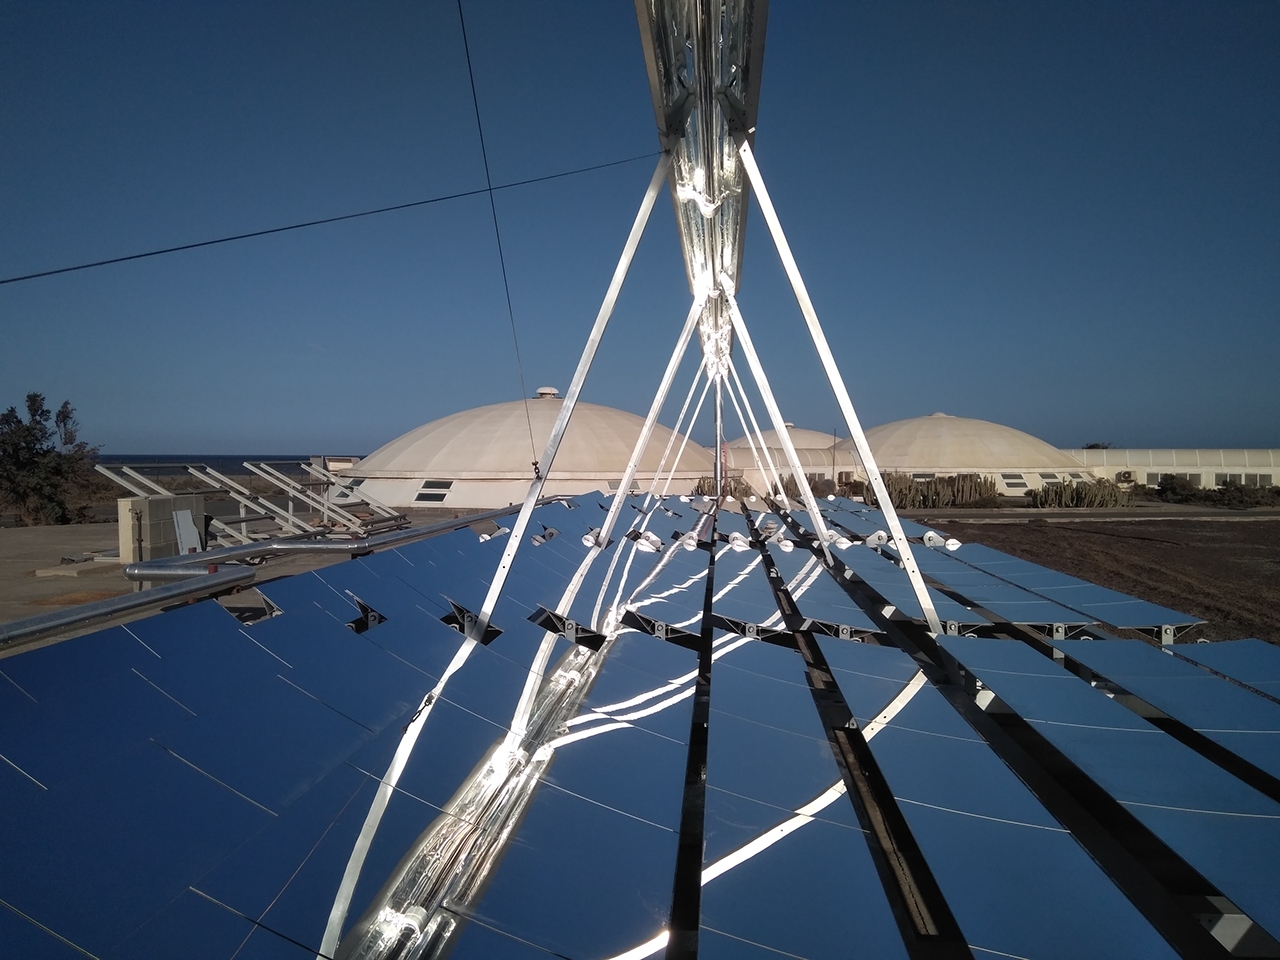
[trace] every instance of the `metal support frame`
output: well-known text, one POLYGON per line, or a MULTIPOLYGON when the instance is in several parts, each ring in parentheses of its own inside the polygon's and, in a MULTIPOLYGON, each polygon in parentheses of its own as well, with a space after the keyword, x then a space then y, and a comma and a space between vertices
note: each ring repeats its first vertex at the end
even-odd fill
POLYGON ((257 463, 247 461, 242 464, 248 470, 283 490, 288 497, 297 499, 320 514, 325 524, 342 526, 353 532, 364 533, 364 524, 360 519, 345 509, 329 502, 324 498, 314 494, 265 462, 257 463))
MULTIPOLYGON (((407 524, 407 516, 389 507, 357 488, 346 479, 312 463, 300 462, 300 466, 313 477, 329 485, 330 491, 336 489, 346 494, 346 499, 337 502, 348 509, 354 506, 363 505, 387 522, 395 522, 402 525, 407 524)), ((377 523, 382 521, 372 521, 377 523)))
MULTIPOLYGON (((157 484, 150 479, 125 466, 120 467, 121 473, 117 474, 102 464, 95 464, 95 470, 123 487, 137 497, 168 496, 176 496, 180 495, 157 484)), ((224 537, 242 544, 254 542, 243 529, 239 532, 217 518, 210 517, 208 522, 212 528, 218 532, 220 538, 224 537)), ((244 506, 242 502, 241 509, 243 515, 244 506)))
MULTIPOLYGON (((676 424, 668 440, 650 483, 648 494, 650 498, 658 496, 658 485, 661 479, 677 436, 683 435, 687 437, 687 433, 683 427, 688 410, 706 365, 705 357, 703 356, 694 375, 688 392, 677 419, 676 424)), ((679 462, 678 455, 669 474, 673 476, 675 464, 679 462)), ((662 496, 666 495, 666 489, 664 485, 662 496)), ((681 456, 685 447, 682 443, 681 450, 681 456)))
MULTIPOLYGON (((729 368, 733 383, 742 401, 742 406, 750 422, 750 428, 742 421, 744 433, 748 437, 758 464, 761 456, 768 467, 768 473, 761 466, 761 472, 766 480, 771 476, 779 491, 780 498, 785 505, 789 506, 789 501, 785 494, 781 477, 767 446, 764 441, 754 410, 750 403, 731 358, 729 368), (757 440, 759 444, 759 455, 756 454, 756 444, 757 440), (751 438, 754 430, 754 439, 751 438)), ((732 400, 734 395, 731 389, 730 394, 732 400)), ((741 409, 739 415, 741 421, 741 409)))
POLYGON ((724 379, 723 374, 718 374, 714 379, 715 395, 714 418, 715 448, 715 459, 713 469, 713 484, 716 498, 725 496, 725 480, 723 467, 724 431, 723 402, 723 391, 724 379))
POLYGON ((648 221, 658 194, 668 174, 671 160, 670 154, 664 152, 659 159, 580 359, 540 461, 541 471, 536 474, 510 534, 477 618, 476 637, 483 635, 502 592, 514 558, 522 543, 531 515, 542 493, 546 478, 553 466, 558 449, 575 407, 633 258, 648 221))
MULTIPOLYGON (((682 459, 690 438, 690 433, 697 420, 710 387, 714 379, 705 364, 699 370, 706 374, 706 382, 700 394, 689 422, 689 429, 681 431, 681 441, 675 457, 666 473, 665 478, 660 496, 667 496, 677 465, 682 459)), ((694 386, 696 386, 697 376, 695 376, 694 386)))
POLYGON ((801 497, 810 513, 815 530, 825 552, 832 538, 811 490, 779 408, 732 291, 730 278, 721 275, 721 293, 728 305, 734 330, 771 419, 797 484, 801 497))
POLYGON ((228 495, 244 506, 262 511, 275 519, 283 529, 299 533, 316 533, 319 529, 298 518, 289 510, 282 509, 264 497, 259 497, 226 476, 207 466, 188 465, 187 469, 189 473, 216 489, 225 489, 228 495))
POLYGON ((694 298, 683 329, 678 338, 645 421, 597 539, 597 544, 602 548, 608 544, 610 535, 619 513, 629 493, 639 462, 646 449, 660 413, 698 323, 701 314, 706 304, 706 294, 694 298))
POLYGON ((942 633, 942 626, 884 482, 814 308, 744 132, 735 134, 739 155, 803 315, 811 337, 869 479, 912 587, 931 630, 936 634, 942 633))

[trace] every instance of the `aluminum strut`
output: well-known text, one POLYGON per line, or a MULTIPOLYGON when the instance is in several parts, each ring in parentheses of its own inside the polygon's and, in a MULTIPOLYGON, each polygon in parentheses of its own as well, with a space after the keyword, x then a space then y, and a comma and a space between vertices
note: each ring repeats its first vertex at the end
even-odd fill
POLYGON ((533 511, 542 493, 546 477, 550 473, 560 444, 575 407, 633 258, 650 216, 657 196, 667 176, 670 165, 670 153, 663 153, 659 160, 598 313, 540 461, 541 471, 536 474, 507 541, 501 558, 475 623, 475 640, 483 636, 502 591, 513 560, 521 544, 533 511))
POLYGON ((790 435, 746 326, 731 288, 731 280, 725 275, 721 275, 721 294, 727 303, 735 332, 784 452, 803 501, 811 516, 812 523, 825 552, 829 556, 829 545, 833 538, 829 532, 804 473, 790 435))
POLYGON ((750 423, 750 429, 743 422, 743 429, 749 440, 754 430, 754 440, 752 444, 753 455, 755 455, 757 441, 759 445, 759 454, 757 460, 762 456, 769 469, 767 473, 761 468, 762 475, 767 481, 771 476, 785 506, 790 506, 784 491, 781 476, 765 442, 753 408, 745 391, 736 369, 736 366, 730 358, 729 369, 733 384, 741 400, 750 423))
POLYGON ((659 414, 689 344, 697 327, 698 322, 706 303, 706 293, 695 297, 682 330, 678 338, 638 439, 636 443, 597 539, 597 545, 602 549, 607 546, 609 537, 618 515, 628 495, 640 460, 647 447, 659 414))
POLYGON ((937 634, 942 632, 942 626, 884 482, 820 323, 745 135, 738 132, 735 136, 740 158, 800 307, 813 342, 875 494, 912 587, 931 631, 937 634))
MULTIPOLYGON (((738 421, 742 429, 756 467, 762 477, 767 479, 769 475, 762 460, 756 443, 759 433, 757 428, 755 437, 743 412, 744 405, 749 409, 749 402, 744 393, 740 405, 732 380, 726 380, 727 392, 732 405, 738 417, 738 421)), ((781 480, 777 479, 778 486, 781 490, 781 480)), ((777 474, 775 468, 772 472, 776 479, 777 474)), ((773 469, 771 460, 769 469, 773 469)))

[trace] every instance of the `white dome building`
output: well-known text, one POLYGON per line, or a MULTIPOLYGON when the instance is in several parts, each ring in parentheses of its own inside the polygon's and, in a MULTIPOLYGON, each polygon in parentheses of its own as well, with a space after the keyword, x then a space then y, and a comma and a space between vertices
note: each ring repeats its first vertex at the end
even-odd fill
MULTIPOLYGON (((535 398, 490 405, 462 411, 422 425, 391 441, 343 472, 343 477, 357 479, 362 493, 391 507, 439 507, 466 510, 490 509, 523 502, 533 478, 532 460, 541 456, 564 401, 554 388, 542 387, 535 398)), ((645 422, 643 418, 615 408, 578 402, 545 487, 545 495, 571 495, 616 489, 645 422)), ((713 458, 706 449, 690 441, 679 458, 669 492, 689 494, 699 478, 713 475, 713 458)), ((646 489, 673 434, 672 459, 676 456, 684 438, 657 424, 636 472, 636 485, 646 489)))
MULTIPOLYGON (((832 434, 796 427, 788 422, 787 429, 804 474, 811 483, 826 480, 842 482, 866 478, 855 452, 839 443, 839 438, 832 434)), ((752 449, 753 438, 743 436, 726 443, 727 464, 731 475, 739 473, 756 491, 766 491, 772 487, 772 480, 758 469, 752 449)), ((792 472, 776 430, 762 431, 761 437, 769 456, 783 477, 792 472)), ((756 441, 757 453, 760 441, 756 441)))
MULTIPOLYGON (((971 473, 993 478, 1002 494, 1020 496, 1028 489, 1040 487, 1047 483, 1093 479, 1092 473, 1076 458, 1025 432, 987 421, 935 413, 927 416, 896 421, 866 430, 867 439, 882 473, 905 473, 920 479, 971 473)), ((838 446, 853 454, 851 441, 845 439, 838 446)))

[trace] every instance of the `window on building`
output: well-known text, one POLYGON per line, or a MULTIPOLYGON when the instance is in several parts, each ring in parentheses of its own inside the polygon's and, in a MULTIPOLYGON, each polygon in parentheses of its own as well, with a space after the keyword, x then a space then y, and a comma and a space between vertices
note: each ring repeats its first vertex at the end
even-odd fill
POLYGON ((419 491, 415 497, 415 502, 440 502, 444 501, 454 481, 448 480, 427 480, 422 483, 419 491))
POLYGON ((1039 475, 1042 480, 1053 481, 1059 481, 1060 479, 1059 474, 1049 473, 1040 473, 1039 475))
POLYGON ((1273 485, 1273 475, 1269 474, 1259 474, 1259 486, 1265 487, 1269 487, 1273 485))
POLYGON ((1215 478, 1214 482, 1215 486, 1221 486, 1227 482, 1228 475, 1224 473, 1215 473, 1215 478))
POLYGON ((917 481, 925 481, 935 479, 936 474, 932 473, 913 473, 912 478, 917 481))
POLYGON ((1078 473, 1070 473, 1069 475, 1072 480, 1080 481, 1085 479, 1085 475, 1078 473))
POLYGON ((1146 473, 1146 486, 1159 486, 1160 474, 1156 473, 1146 473))
POLYGON ((1016 473, 1002 473, 1001 478, 1007 481, 1011 480, 1015 481, 1019 481, 1023 480, 1023 475, 1016 473))

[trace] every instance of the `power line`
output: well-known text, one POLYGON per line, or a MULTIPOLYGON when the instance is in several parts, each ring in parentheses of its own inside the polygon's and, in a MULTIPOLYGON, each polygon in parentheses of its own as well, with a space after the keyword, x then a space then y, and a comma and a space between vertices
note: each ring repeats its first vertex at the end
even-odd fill
POLYGON ((500 266, 512 335, 521 393, 525 411, 530 443, 533 469, 535 476, 539 476, 538 453, 533 435, 529 405, 529 398, 524 376, 512 303, 492 185, 481 119, 476 92, 461 0, 456 0, 472 98, 483 161, 500 266))
POLYGON ((652 158, 659 155, 656 152, 496 186, 492 186, 379 208, 255 231, 100 260, 1 279, 0 285, 9 284, 205 247, 371 216, 484 194, 554 180, 652 158))

